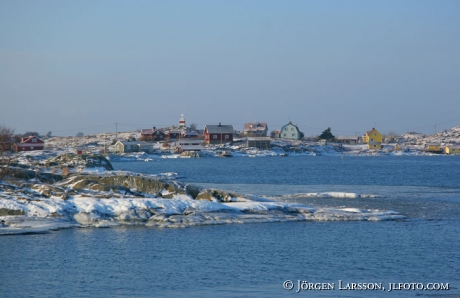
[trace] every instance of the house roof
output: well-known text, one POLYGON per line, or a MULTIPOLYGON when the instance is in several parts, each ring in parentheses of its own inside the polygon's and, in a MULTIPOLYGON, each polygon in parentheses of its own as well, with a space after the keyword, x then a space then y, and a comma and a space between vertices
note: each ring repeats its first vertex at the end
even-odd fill
POLYGON ((155 129, 154 132, 156 134, 158 134, 158 132, 165 135, 167 134, 161 129, 155 129))
POLYGON ((206 125, 204 129, 208 131, 208 133, 234 133, 234 130, 232 125, 224 125, 218 124, 220 125, 206 125))
POLYGON ((22 139, 21 143, 32 143, 32 140, 35 139, 36 139, 36 142, 34 143, 45 143, 42 140, 37 137, 33 136, 28 136, 30 137, 26 137, 22 138, 22 139))
POLYGON ((185 134, 183 135, 190 136, 198 136, 198 133, 195 131, 187 131, 183 133, 185 134))
POLYGON ((380 132, 374 128, 371 129, 373 130, 367 131, 366 130, 366 134, 369 135, 373 132, 376 132, 380 134, 380 132))
POLYGON ((263 122, 258 122, 254 123, 245 123, 243 131, 249 131, 247 132, 256 131, 263 131, 267 129, 267 123, 263 122))
POLYGON ((299 129, 296 125, 292 124, 292 122, 287 123, 289 124, 284 125, 281 129, 281 131, 284 127, 288 126, 292 126, 296 128, 299 133, 301 131, 299 129))
POLYGON ((141 132, 142 135, 150 135, 154 133, 154 129, 142 129, 141 132))

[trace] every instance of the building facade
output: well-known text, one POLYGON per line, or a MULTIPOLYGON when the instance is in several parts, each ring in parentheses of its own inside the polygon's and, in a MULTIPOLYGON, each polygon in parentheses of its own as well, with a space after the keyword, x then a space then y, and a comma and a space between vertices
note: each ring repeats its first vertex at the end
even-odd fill
POLYGON ((233 142, 233 138, 234 130, 232 125, 223 125, 220 123, 217 125, 206 125, 204 129, 205 141, 208 144, 220 144, 231 143, 233 142))
POLYGON ((290 122, 289 123, 285 125, 281 128, 279 137, 282 139, 299 140, 300 140, 301 136, 301 133, 298 127, 290 122))
POLYGON ((30 137, 26 137, 22 138, 21 142, 16 144, 14 144, 15 151, 19 152, 20 151, 26 151, 43 150, 44 148, 44 141, 34 136, 28 136, 30 137))
POLYGON ((261 122, 257 122, 255 123, 245 123, 243 131, 243 135, 253 137, 263 137, 267 136, 268 130, 268 128, 267 123, 261 122))
POLYGON ((374 128, 372 128, 372 130, 366 132, 363 137, 362 139, 364 143, 368 144, 368 148, 377 150, 381 149, 382 145, 382 141, 383 139, 382 135, 379 131, 374 128))

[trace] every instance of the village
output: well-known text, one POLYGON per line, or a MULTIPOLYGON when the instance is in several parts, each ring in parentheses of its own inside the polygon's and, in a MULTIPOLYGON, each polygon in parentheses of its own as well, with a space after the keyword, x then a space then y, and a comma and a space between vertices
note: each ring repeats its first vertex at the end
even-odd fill
POLYGON ((161 155, 172 154, 181 157, 199 157, 210 155, 225 157, 236 155, 246 155, 253 157, 262 152, 276 152, 272 155, 287 156, 293 154, 304 153, 316 155, 331 154, 377 155, 384 154, 460 154, 460 131, 459 126, 433 135, 424 135, 413 132, 402 135, 384 135, 375 128, 371 128, 361 136, 334 136, 328 127, 321 135, 314 137, 305 137, 298 127, 290 121, 279 129, 270 131, 266 122, 245 122, 243 131, 239 132, 234 129, 233 125, 220 123, 205 125, 203 129, 197 129, 195 124, 188 126, 182 113, 177 125, 160 128, 153 127, 131 132, 104 133, 85 136, 81 133, 74 137, 53 137, 49 135, 44 137, 36 134, 20 136, 2 135, 0 145, 2 152, 15 152, 45 150, 56 150, 73 151, 79 154, 86 152, 121 155, 134 153, 157 154, 161 155))

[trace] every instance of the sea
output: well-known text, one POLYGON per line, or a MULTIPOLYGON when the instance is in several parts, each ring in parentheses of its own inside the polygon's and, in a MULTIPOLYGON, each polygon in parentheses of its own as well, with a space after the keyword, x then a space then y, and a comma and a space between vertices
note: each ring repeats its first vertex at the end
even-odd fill
POLYGON ((43 234, 0 236, 0 297, 460 297, 460 156, 290 156, 286 157, 235 157, 225 158, 211 157, 191 159, 152 158, 148 162, 112 160, 114 169, 169 176, 182 182, 286 202, 293 202, 318 207, 355 208, 398 212, 406 218, 392 221, 337 221, 227 224, 184 228, 159 228, 132 226, 109 228, 71 228, 43 234), (326 192, 358 193, 358 197, 332 197, 311 195, 326 192))

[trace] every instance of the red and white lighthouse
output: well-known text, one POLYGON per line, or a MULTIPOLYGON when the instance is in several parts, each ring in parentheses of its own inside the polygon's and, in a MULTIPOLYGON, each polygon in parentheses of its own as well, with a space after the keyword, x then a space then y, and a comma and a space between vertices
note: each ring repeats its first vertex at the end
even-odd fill
POLYGON ((185 120, 184 118, 184 114, 181 114, 181 117, 179 121, 179 128, 185 128, 186 126, 185 120))

